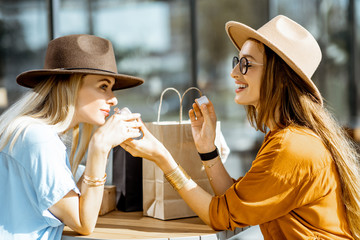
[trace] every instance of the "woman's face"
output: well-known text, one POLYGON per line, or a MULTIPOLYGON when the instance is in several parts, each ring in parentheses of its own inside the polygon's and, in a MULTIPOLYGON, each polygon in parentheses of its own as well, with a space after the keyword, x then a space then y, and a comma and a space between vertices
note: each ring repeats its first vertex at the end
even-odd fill
POLYGON ((254 105, 256 108, 260 97, 260 90, 261 80, 263 73, 263 66, 264 46, 255 41, 251 40, 247 40, 243 45, 239 54, 239 59, 244 57, 249 61, 248 70, 244 76, 240 71, 239 64, 235 66, 231 73, 231 77, 235 79, 236 88, 235 92, 236 94, 234 99, 237 104, 246 105, 254 105))
POLYGON ((117 100, 113 93, 112 88, 116 80, 113 77, 96 75, 87 75, 83 78, 81 86, 79 90, 78 97, 76 104, 74 121, 76 122, 73 125, 80 123, 87 123, 99 126, 104 124, 106 119, 109 115, 110 107, 117 104, 117 100))

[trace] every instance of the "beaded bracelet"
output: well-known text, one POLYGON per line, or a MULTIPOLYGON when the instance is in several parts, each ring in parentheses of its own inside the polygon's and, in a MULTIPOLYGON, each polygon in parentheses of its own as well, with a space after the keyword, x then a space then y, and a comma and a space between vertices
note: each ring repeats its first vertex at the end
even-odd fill
POLYGON ((107 176, 106 172, 103 178, 95 178, 84 175, 83 182, 88 185, 91 186, 101 186, 105 184, 107 176))

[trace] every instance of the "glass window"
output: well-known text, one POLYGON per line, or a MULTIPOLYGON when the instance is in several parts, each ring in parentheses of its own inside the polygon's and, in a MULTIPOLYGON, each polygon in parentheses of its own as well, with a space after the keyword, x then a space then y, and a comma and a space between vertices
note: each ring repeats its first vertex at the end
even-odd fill
MULTIPOLYGON (((189 59, 190 54, 189 19, 189 7, 186 1, 127 1, 109 0, 75 1, 65 0, 61 2, 59 27, 61 35, 77 33, 85 33, 92 34, 109 39, 113 44, 118 65, 118 72, 138 76, 144 78, 146 82, 141 86, 131 89, 116 91, 119 102, 119 107, 129 106, 133 112, 140 112, 144 121, 155 121, 157 117, 157 110, 159 103, 159 98, 162 90, 168 87, 174 87, 182 92, 191 81, 189 59), (72 23, 77 18, 78 22, 74 27, 72 23)), ((177 95, 173 93, 167 93, 162 108, 162 115, 166 115, 166 119, 178 119, 179 103, 177 95)))
POLYGON ((301 1, 297 1, 290 4, 285 0, 273 0, 271 6, 271 17, 280 14, 286 15, 298 22, 310 31, 318 41, 322 50, 323 57, 319 68, 314 75, 313 79, 325 99, 325 103, 330 110, 333 111, 336 116, 343 125, 353 127, 356 115, 356 111, 359 112, 359 106, 356 106, 356 92, 355 77, 352 73, 358 69, 359 61, 358 56, 356 63, 355 55, 360 56, 355 51, 355 39, 351 32, 351 28, 355 22, 351 22, 349 13, 354 10, 355 18, 359 18, 360 12, 355 10, 349 5, 352 0, 337 0, 315 1, 309 0, 301 1))
POLYGON ((354 5, 355 5, 352 9, 354 12, 354 17, 355 19, 353 27, 354 31, 355 42, 353 51, 354 55, 354 61, 353 65, 354 69, 354 79, 355 86, 354 88, 356 93, 356 97, 354 99, 355 104, 354 109, 356 109, 355 112, 355 118, 353 121, 353 126, 349 126, 355 128, 360 128, 360 68, 357 66, 360 66, 360 1, 353 0, 354 5))
POLYGON ((46 2, 39 0, 21 0, 17 1, 5 0, 1 0, 0 3, 0 113, 4 111, 8 106, 15 102, 26 89, 16 84, 15 80, 17 75, 26 70, 41 68, 43 65, 43 59, 48 40, 46 2))

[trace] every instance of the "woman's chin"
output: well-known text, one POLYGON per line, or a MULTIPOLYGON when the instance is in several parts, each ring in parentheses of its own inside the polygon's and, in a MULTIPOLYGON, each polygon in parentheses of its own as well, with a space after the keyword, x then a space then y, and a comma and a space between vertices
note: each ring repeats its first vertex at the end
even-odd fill
POLYGON ((240 104, 238 105, 243 105, 247 106, 250 105, 255 106, 257 102, 258 101, 252 101, 248 99, 249 100, 240 97, 236 95, 234 99, 235 103, 240 104))
POLYGON ((247 105, 246 102, 244 102, 240 97, 239 99, 236 95, 234 99, 234 100, 236 104, 243 105, 247 105))

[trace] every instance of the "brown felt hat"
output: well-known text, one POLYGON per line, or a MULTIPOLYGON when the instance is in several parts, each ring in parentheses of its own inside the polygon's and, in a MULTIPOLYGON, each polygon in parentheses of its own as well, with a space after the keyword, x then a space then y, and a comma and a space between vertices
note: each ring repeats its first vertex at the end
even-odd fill
POLYGON ((322 56, 321 50, 316 40, 307 30, 297 23, 287 17, 282 15, 278 15, 265 24, 257 30, 251 28, 244 24, 233 21, 227 22, 225 27, 228 35, 239 51, 245 42, 245 41, 251 38, 259 41, 271 49, 277 54, 303 79, 305 84, 309 85, 310 92, 317 100, 321 104, 323 104, 323 99, 318 89, 311 79, 321 60, 322 56))
POLYGON ((47 79, 50 75, 65 74, 73 74, 77 73, 101 75, 114 77, 116 81, 113 90, 129 88, 143 84, 144 80, 140 78, 123 74, 118 74, 116 62, 112 45, 110 41, 93 35, 80 34, 78 35, 70 35, 57 38, 49 42, 47 50, 43 69, 33 70, 24 72, 17 76, 16 80, 19 85, 30 88, 34 88, 39 83, 47 79))

